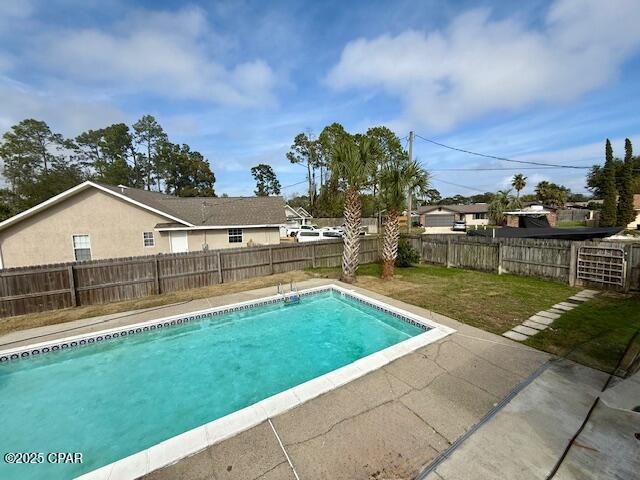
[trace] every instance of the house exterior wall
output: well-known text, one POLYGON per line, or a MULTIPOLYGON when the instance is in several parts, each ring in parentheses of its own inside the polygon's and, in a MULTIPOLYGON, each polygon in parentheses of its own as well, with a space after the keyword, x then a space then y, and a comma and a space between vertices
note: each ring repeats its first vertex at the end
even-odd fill
MULTIPOLYGON (((72 236, 89 234, 92 260, 101 259, 171 253, 169 232, 154 231, 155 224, 166 222, 170 219, 137 206, 94 188, 89 188, 69 198, 13 225, 0 232, 0 268, 8 268, 75 261, 72 236), (144 247, 143 232, 154 232, 155 247, 144 247)), ((228 230, 191 230, 187 235, 189 251, 201 251, 205 236, 210 249, 245 247, 250 240, 257 244, 278 244, 280 239, 278 227, 268 228, 251 228, 243 230, 243 243, 228 243, 228 230)))
MULTIPOLYGON (((506 226, 511 227, 519 227, 519 219, 520 215, 514 215, 506 214, 506 226)), ((558 214, 552 211, 545 214, 551 227, 555 227, 557 224, 558 214)))
POLYGON ((154 231, 154 227, 158 222, 166 222, 167 218, 131 204, 93 188, 89 188, 69 198, 11 226, 0 233, 0 248, 4 268, 75 261, 72 235, 88 234, 90 238, 92 259, 101 259, 128 256, 135 256, 169 252, 169 243, 168 236, 154 232, 155 247, 143 247, 143 232, 154 231))
POLYGON ((242 243, 229 243, 228 229, 194 230, 188 232, 188 241, 189 251, 201 251, 205 242, 210 250, 228 248, 235 248, 247 246, 250 241, 254 245, 274 245, 280 243, 280 232, 278 227, 263 228, 243 228, 243 239, 242 243))
POLYGON ((488 216, 485 212, 484 216, 487 218, 479 219, 474 218, 475 214, 471 213, 466 213, 464 216, 465 221, 468 227, 469 226, 473 226, 488 225, 489 223, 488 216))
POLYGON ((517 215, 506 215, 506 226, 511 227, 519 227, 519 216, 517 215))

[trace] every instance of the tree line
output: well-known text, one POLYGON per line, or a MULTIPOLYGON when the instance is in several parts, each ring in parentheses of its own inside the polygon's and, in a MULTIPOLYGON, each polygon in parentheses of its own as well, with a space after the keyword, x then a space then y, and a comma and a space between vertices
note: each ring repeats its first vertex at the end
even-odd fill
MULTIPOLYGON (((310 132, 302 132, 296 135, 286 156, 291 163, 299 165, 306 170, 306 193, 299 195, 295 195, 288 200, 291 206, 302 206, 315 216, 322 217, 338 217, 342 215, 346 198, 346 190, 342 189, 338 179, 334 174, 331 164, 336 148, 345 142, 358 144, 362 141, 368 141, 370 150, 371 164, 368 169, 365 189, 361 192, 360 199, 362 207, 362 215, 372 216, 382 209, 380 190, 380 176, 383 166, 391 162, 408 160, 408 154, 399 137, 386 126, 371 127, 364 133, 348 133, 340 123, 335 122, 325 127, 317 136, 310 132)), ((420 196, 428 198, 429 193, 425 190, 420 196)))
POLYGON ((640 156, 634 156, 631 141, 627 138, 625 142, 625 159, 614 158, 611 142, 608 138, 605 143, 605 162, 603 166, 597 165, 593 166, 588 176, 587 183, 588 188, 593 191, 595 196, 603 200, 600 216, 600 225, 605 226, 626 226, 636 218, 633 203, 633 195, 640 192, 640 156))
POLYGON ((3 136, 0 145, 0 158, 2 162, 2 172, 6 185, 0 189, 0 218, 4 219, 31 207, 86 180, 90 180, 115 185, 122 185, 181 196, 215 196, 215 177, 205 157, 188 145, 172 143, 162 127, 152 115, 145 115, 130 127, 124 123, 113 124, 96 130, 88 130, 71 139, 53 131, 43 120, 26 119, 11 127, 3 136))
POLYGON ((400 236, 400 216, 414 198, 426 199, 432 191, 429 184, 429 177, 418 161, 409 158, 408 152, 403 148, 400 138, 385 126, 372 127, 364 133, 349 134, 340 123, 334 123, 324 128, 317 138, 309 132, 297 134, 286 157, 289 161, 306 169, 307 194, 289 200, 291 206, 302 206, 316 216, 345 217, 345 229, 341 280, 353 283, 358 265, 361 220, 363 213, 370 214, 384 211, 386 219, 384 229, 382 255, 383 261, 382 277, 388 279, 393 277, 400 236))

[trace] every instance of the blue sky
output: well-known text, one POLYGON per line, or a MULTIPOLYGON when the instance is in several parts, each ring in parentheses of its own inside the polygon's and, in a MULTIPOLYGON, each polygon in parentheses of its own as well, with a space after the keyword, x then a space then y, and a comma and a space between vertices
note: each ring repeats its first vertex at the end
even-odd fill
MULTIPOLYGON (((23 118, 34 117, 47 121, 54 129, 72 137, 85 130, 123 121, 130 124, 146 112, 156 116, 174 142, 186 142, 207 156, 217 177, 216 192, 248 196, 255 186, 248 170, 259 162, 272 164, 283 186, 304 180, 305 169, 287 162, 285 155, 295 134, 310 130, 316 134, 335 120, 354 133, 384 123, 404 138, 409 131, 459 147, 511 158, 585 166, 602 161, 605 137, 612 138, 616 155, 621 155, 625 136, 633 140, 640 151, 640 4, 637 0, 471 1, 373 1, 351 2, 237 1, 207 2, 92 0, 1 0, 0 15, 0 133, 23 118)), ((530 186, 545 178, 583 192, 585 170, 521 170, 512 164, 452 152, 416 139, 413 152, 433 174, 433 185, 445 195, 502 189, 512 174, 521 171, 530 178, 530 186), (451 171, 481 167, 514 167, 512 171, 451 171)), ((304 184, 285 189, 286 195, 304 191, 304 184)))

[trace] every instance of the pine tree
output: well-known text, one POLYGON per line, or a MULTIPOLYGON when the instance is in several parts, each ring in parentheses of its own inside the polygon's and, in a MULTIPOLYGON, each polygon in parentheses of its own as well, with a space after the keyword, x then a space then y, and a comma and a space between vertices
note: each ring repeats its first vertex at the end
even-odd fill
POLYGON ((608 138, 606 141, 605 154, 606 158, 604 167, 605 173, 605 179, 603 191, 604 197, 603 209, 601 210, 600 223, 603 226, 617 226, 617 212, 616 201, 617 193, 615 173, 615 168, 612 149, 610 142, 608 138))
POLYGON ((627 138, 625 141, 625 155, 623 172, 622 177, 622 182, 620 186, 619 197, 617 211, 617 224, 620 226, 626 226, 635 219, 635 214, 633 204, 633 154, 631 141, 627 138))

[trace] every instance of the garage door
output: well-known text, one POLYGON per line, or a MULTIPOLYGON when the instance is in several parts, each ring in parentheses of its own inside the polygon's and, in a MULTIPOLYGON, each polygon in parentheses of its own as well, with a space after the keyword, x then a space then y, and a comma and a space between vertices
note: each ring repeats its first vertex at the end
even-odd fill
POLYGON ((454 215, 442 214, 434 214, 430 215, 425 215, 425 222, 427 227, 451 227, 454 222, 454 215))

